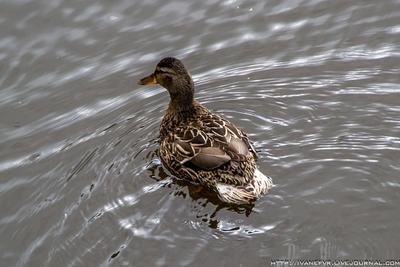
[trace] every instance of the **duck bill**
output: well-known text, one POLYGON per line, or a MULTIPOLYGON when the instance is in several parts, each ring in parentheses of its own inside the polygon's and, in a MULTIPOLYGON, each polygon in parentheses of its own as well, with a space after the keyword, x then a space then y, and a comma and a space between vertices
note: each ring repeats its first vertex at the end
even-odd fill
POLYGON ((158 82, 154 74, 152 74, 148 76, 139 80, 138 83, 140 85, 159 84, 158 83, 158 82))

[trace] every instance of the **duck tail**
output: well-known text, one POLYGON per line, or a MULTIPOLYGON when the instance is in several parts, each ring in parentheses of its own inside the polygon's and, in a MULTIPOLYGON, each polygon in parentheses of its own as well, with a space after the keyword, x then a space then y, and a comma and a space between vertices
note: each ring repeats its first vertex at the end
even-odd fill
POLYGON ((256 190, 255 191, 258 196, 263 194, 267 193, 268 190, 274 186, 273 182, 271 177, 265 175, 257 168, 256 167, 254 174, 254 179, 252 183, 252 187, 256 190))
POLYGON ((261 172, 256 168, 254 173, 253 180, 246 186, 238 186, 227 184, 221 183, 217 183, 216 187, 219 195, 220 199, 225 202, 235 204, 247 204, 255 200, 263 194, 265 194, 273 185, 272 179, 261 172))

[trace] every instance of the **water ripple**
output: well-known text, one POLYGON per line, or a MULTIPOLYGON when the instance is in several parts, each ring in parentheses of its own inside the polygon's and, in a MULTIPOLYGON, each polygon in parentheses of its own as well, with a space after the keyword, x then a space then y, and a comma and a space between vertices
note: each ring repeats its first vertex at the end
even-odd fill
POLYGON ((399 86, 399 14, 397 1, 364 2, 315 0, 309 1, 266 1, 240 0, 189 2, 180 0, 133 2, 54 1, 48 2, 26 0, 0 2, 0 115, 0 187, 1 215, 0 224, 2 263, 6 266, 84 266, 88 265, 111 266, 172 266, 225 265, 262 266, 270 258, 393 258, 398 255, 397 224, 398 181, 400 151, 399 86), (200 187, 177 180, 164 169, 157 154, 159 124, 168 103, 168 93, 160 87, 138 87, 136 81, 153 70, 156 63, 164 56, 178 56, 189 67, 196 85, 196 97, 203 104, 226 117, 248 132, 259 154, 258 167, 274 178, 276 186, 251 207, 231 207, 219 202, 215 195, 200 187))

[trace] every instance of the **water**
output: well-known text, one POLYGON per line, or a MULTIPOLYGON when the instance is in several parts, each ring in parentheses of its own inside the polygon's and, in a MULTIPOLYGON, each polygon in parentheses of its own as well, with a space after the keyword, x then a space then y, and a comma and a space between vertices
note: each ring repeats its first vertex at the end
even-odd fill
POLYGON ((399 239, 400 99, 400 1, 238 1, 136 1, 6 1, 0 3, 0 234, 1 266, 268 266, 271 259, 396 259, 400 254, 399 239), (199 101, 228 118, 249 133, 259 154, 259 168, 274 179, 276 186, 250 209, 227 207, 211 199, 196 186, 174 182, 163 169, 156 154, 158 127, 169 99, 167 93, 159 87, 139 87, 135 81, 153 70, 156 63, 164 56, 176 56, 183 60, 193 75, 199 101))

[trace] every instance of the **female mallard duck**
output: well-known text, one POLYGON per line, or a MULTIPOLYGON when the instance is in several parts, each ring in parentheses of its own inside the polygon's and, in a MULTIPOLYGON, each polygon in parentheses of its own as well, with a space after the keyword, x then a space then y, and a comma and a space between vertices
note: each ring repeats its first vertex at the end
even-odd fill
POLYGON ((139 85, 159 84, 168 90, 170 97, 169 106, 160 126, 160 147, 159 152, 163 165, 174 175, 203 185, 216 191, 221 200, 229 203, 244 204, 253 201, 266 192, 272 185, 272 180, 260 172, 256 166, 256 152, 250 143, 246 134, 227 120, 213 113, 194 99, 194 83, 181 61, 175 58, 168 57, 161 60, 152 74, 140 80, 139 85))

